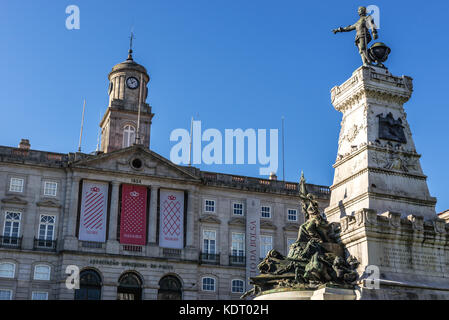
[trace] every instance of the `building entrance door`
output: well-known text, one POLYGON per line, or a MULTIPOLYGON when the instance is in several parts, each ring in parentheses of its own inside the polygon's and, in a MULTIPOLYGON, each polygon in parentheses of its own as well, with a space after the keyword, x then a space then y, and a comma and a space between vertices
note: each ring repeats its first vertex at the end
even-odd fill
POLYGON ((117 289, 117 300, 142 300, 142 282, 136 274, 130 272, 122 275, 119 280, 119 285, 117 289))
POLYGON ((158 300, 182 300, 182 285, 179 279, 173 276, 165 276, 160 280, 159 284, 160 288, 158 292, 158 300))

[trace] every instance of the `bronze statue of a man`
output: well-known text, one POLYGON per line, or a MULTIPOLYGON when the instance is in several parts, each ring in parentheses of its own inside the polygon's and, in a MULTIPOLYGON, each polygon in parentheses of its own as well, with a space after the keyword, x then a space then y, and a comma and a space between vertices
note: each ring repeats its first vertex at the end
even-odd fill
POLYGON ((360 18, 355 24, 345 27, 340 27, 336 29, 332 30, 334 34, 341 32, 348 32, 356 29, 356 36, 355 43, 359 50, 364 65, 372 64, 372 61, 369 56, 368 51, 368 43, 373 39, 371 38, 378 39, 377 30, 374 21, 372 17, 367 15, 366 7, 358 7, 358 13, 360 18), (369 31, 370 29, 372 33, 372 38, 369 31))

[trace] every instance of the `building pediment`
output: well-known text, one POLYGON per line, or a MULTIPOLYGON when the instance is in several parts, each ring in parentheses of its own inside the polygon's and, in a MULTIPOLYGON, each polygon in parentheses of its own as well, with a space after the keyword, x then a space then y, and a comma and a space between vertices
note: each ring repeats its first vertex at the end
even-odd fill
POLYGON ((277 228, 271 221, 265 220, 261 220, 260 223, 260 228, 263 229, 269 229, 276 230, 277 228))
POLYGON ((29 203, 25 200, 21 199, 22 198, 15 196, 10 197, 4 198, 0 201, 3 203, 12 204, 22 205, 26 205, 29 203))
POLYGON ((244 218, 240 217, 234 217, 230 219, 228 223, 229 225, 238 226, 244 226, 246 225, 245 220, 244 218))
POLYGON ((293 231, 297 232, 299 230, 299 226, 298 224, 288 223, 290 224, 286 224, 283 228, 284 231, 293 231))
POLYGON ((216 217, 217 216, 209 215, 204 215, 200 217, 199 221, 203 223, 208 223, 221 224, 221 220, 216 217))
POLYGON ((112 152, 89 156, 83 159, 71 163, 70 165, 75 168, 86 168, 95 170, 116 172, 155 176, 169 178, 195 180, 200 181, 200 178, 195 175, 184 168, 173 163, 169 160, 150 150, 138 145, 135 145, 130 147, 112 152))
POLYGON ((37 206, 42 207, 47 207, 60 208, 61 206, 61 204, 59 202, 52 199, 46 199, 41 201, 40 201, 36 203, 37 206))

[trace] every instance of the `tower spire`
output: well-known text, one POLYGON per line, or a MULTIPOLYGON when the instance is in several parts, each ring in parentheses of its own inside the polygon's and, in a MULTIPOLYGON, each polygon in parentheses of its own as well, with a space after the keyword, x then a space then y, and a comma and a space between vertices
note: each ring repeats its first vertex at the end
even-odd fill
POLYGON ((133 44, 133 39, 135 39, 135 37, 133 32, 132 30, 129 39, 130 37, 130 44, 128 53, 128 57, 127 60, 133 60, 132 54, 133 52, 132 48, 133 44))

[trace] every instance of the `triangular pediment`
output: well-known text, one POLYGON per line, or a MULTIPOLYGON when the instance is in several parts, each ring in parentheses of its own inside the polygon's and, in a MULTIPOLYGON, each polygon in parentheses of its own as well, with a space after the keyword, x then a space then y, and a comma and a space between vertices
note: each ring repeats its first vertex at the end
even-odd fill
POLYGON ((175 164, 158 154, 150 150, 138 145, 133 146, 108 153, 103 153, 95 155, 90 155, 82 159, 72 162, 70 165, 75 168, 85 168, 104 171, 118 172, 153 176, 169 178, 193 180, 200 180, 200 178, 183 167, 175 164))
POLYGON ((288 223, 290 224, 286 224, 283 228, 284 231, 297 231, 299 230, 299 226, 298 224, 288 223))
POLYGON ((265 220, 261 220, 260 223, 260 228, 265 229, 269 229, 276 230, 277 228, 271 221, 265 220))
POLYGON ((245 220, 244 218, 240 217, 234 217, 230 219, 228 223, 229 225, 240 226, 244 226, 246 225, 245 220))
POLYGON ((208 223, 221 224, 220 218, 219 220, 216 216, 210 215, 204 215, 200 217, 199 221, 203 223, 208 223))
POLYGON ((27 201, 20 198, 16 196, 11 196, 13 197, 4 198, 0 201, 3 203, 15 204, 22 205, 27 205, 28 203, 27 201))
POLYGON ((60 208, 61 206, 61 204, 59 202, 52 199, 46 199, 41 201, 40 201, 35 204, 38 206, 43 207, 47 207, 60 208))

